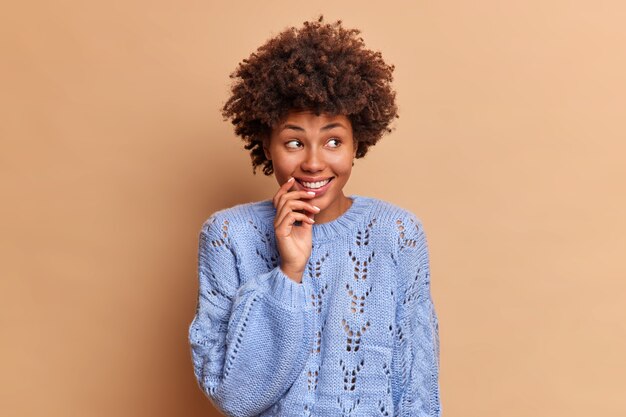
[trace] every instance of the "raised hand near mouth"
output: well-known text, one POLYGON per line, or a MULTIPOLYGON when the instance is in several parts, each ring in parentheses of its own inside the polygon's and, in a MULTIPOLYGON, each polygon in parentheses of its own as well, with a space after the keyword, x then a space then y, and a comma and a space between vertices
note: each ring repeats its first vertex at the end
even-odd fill
POLYGON ((315 205, 301 199, 309 199, 315 197, 315 192, 299 191, 289 191, 294 184, 293 176, 281 186, 273 198, 273 204, 277 211, 274 221, 274 225, 277 245, 281 260, 280 269, 288 276, 296 282, 300 283, 307 262, 311 254, 312 242, 312 229, 314 221, 314 215, 320 211, 315 205), (301 226, 296 226, 295 221, 301 221, 301 226), (310 211, 310 215, 305 213, 310 211))

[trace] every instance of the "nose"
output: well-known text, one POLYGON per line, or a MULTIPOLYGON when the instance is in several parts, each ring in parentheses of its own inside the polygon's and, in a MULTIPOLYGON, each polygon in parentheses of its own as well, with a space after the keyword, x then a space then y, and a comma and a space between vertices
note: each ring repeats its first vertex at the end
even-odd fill
POLYGON ((315 172, 322 171, 325 167, 325 163, 321 150, 317 149, 314 147, 309 147, 305 153, 304 159, 301 164, 301 170, 308 172, 315 172))

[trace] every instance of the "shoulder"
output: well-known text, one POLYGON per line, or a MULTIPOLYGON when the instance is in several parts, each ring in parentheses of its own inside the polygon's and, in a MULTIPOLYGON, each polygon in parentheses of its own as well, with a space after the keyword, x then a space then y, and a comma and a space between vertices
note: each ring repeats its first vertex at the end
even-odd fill
POLYGON ((201 227, 201 233, 216 239, 222 238, 226 239, 233 233, 240 235, 252 229, 263 229, 266 223, 272 224, 274 216, 273 211, 275 210, 270 199, 258 201, 241 203, 230 207, 217 210, 204 220, 201 227))
POLYGON ((370 200, 371 206, 371 216, 377 220, 381 227, 387 228, 395 230, 400 234, 404 234, 423 229, 423 224, 421 218, 408 208, 380 199, 372 197, 366 197, 370 200))

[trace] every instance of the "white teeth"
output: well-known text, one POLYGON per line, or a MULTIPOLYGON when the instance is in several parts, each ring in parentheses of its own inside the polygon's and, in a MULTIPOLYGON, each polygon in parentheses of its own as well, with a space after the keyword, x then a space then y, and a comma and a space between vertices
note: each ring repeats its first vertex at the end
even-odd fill
POLYGON ((302 182, 302 184, 306 187, 311 189, 315 189, 320 188, 325 185, 330 181, 330 179, 326 179, 328 180, 317 182, 302 182))

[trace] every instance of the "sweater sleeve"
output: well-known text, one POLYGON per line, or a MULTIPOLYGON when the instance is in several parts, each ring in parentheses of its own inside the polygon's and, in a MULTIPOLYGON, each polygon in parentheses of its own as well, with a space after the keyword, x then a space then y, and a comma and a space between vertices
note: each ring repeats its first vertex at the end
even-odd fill
POLYGON ((439 394, 439 330, 438 319, 431 296, 429 254, 428 245, 421 220, 411 213, 402 222, 397 255, 399 275, 399 293, 397 299, 398 304, 396 309, 398 329, 398 344, 401 371, 397 406, 399 411, 396 415, 403 417, 441 417, 442 407, 439 394))
POLYGON ((256 416, 274 404, 286 393, 301 371, 312 348, 312 334, 311 327, 313 310, 306 305, 304 286, 287 277, 278 266, 249 280, 240 286, 237 255, 228 232, 229 222, 226 218, 218 220, 214 213, 203 225, 199 238, 198 269, 199 286, 196 313, 190 325, 188 333, 195 376, 199 385, 215 406, 229 416, 256 416))

